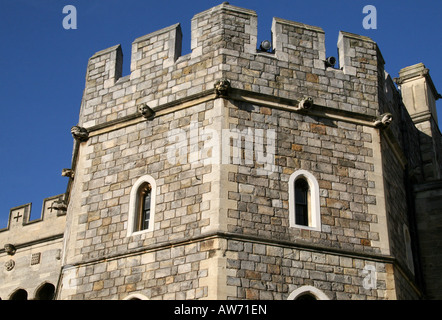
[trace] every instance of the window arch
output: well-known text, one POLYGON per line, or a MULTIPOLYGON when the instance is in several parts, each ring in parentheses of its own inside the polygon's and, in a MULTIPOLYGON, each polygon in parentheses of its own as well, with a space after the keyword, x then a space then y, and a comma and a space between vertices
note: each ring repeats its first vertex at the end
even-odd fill
POLYGON ((127 237, 137 233, 153 231, 154 227, 155 208, 156 192, 156 184, 154 179, 149 174, 141 177, 136 181, 131 190, 129 202, 128 228, 127 237))
POLYGON ((135 293, 136 294, 131 294, 127 296, 124 298, 122 299, 125 300, 147 300, 149 299, 145 296, 144 295, 135 293))
POLYGON ((36 292, 35 296, 35 300, 53 300, 54 298, 55 291, 55 287, 53 284, 49 283, 45 283, 39 287, 36 292))
POLYGON ((330 300, 328 296, 325 293, 318 289, 313 286, 306 285, 306 286, 299 287, 299 288, 291 292, 287 299, 288 300, 330 300))
POLYGON ((289 223, 290 227, 302 228, 305 229, 319 231, 321 230, 321 224, 319 190, 319 185, 315 177, 309 172, 305 170, 297 170, 289 177, 289 223))
POLYGON ((28 300, 28 294, 26 290, 22 289, 18 289, 10 296, 9 300, 28 300))

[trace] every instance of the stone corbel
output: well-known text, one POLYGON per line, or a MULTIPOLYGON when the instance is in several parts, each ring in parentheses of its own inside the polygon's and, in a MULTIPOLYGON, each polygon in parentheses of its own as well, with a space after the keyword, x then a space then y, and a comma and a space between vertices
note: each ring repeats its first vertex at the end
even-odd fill
POLYGON ((404 80, 402 79, 404 78, 396 77, 392 79, 394 80, 393 81, 399 86, 403 83, 404 80))
POLYGON ((89 132, 85 128, 78 126, 73 126, 71 129, 71 133, 75 139, 81 142, 87 141, 89 137, 89 132))
POLYGON ((217 97, 227 97, 229 93, 231 86, 230 82, 226 79, 223 79, 218 81, 214 84, 214 88, 216 96, 217 97))
POLYGON ((425 68, 421 71, 420 76, 423 76, 424 77, 429 75, 429 69, 427 68, 425 68))
POLYGON ((138 108, 138 112, 147 120, 150 120, 154 118, 155 114, 154 110, 150 108, 147 104, 143 104, 138 108))
POLYGON ((74 177, 74 171, 72 169, 68 169, 64 168, 66 169, 62 169, 62 176, 72 178, 74 177))
POLYGON ((5 252, 9 255, 14 255, 16 251, 16 249, 14 245, 9 243, 4 245, 5 252))
POLYGON ((303 99, 299 101, 298 106, 295 108, 298 110, 306 110, 312 107, 313 105, 313 98, 311 97, 304 97, 303 99))
POLYGON ((384 129, 388 127, 391 123, 393 121, 393 117, 391 113, 385 113, 381 115, 374 121, 374 126, 377 128, 384 129))
POLYGON ((52 210, 63 211, 63 212, 67 211, 67 205, 64 200, 57 200, 53 202, 49 208, 52 212, 52 210))

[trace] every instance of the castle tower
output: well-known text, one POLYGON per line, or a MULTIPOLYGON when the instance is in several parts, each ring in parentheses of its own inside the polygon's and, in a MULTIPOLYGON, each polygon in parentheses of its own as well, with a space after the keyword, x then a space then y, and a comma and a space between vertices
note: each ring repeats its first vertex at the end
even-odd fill
POLYGON ((395 79, 401 90, 403 101, 408 111, 420 133, 420 142, 425 180, 432 180, 441 179, 442 169, 442 141, 440 137, 436 107, 436 102, 441 96, 437 91, 429 74, 429 70, 421 63, 404 68, 399 73, 399 78, 395 79))
POLYGON ((421 181, 413 185, 416 213, 415 212, 416 231, 419 236, 420 250, 423 278, 423 283, 425 287, 426 297, 432 299, 440 299, 442 296, 439 289, 442 285, 438 270, 442 269, 442 255, 440 226, 442 222, 442 136, 439 128, 436 107, 436 102, 441 96, 437 91, 427 68, 424 64, 420 63, 401 69, 398 76, 395 80, 400 89, 404 103, 418 131, 419 147, 422 163, 422 169, 417 171, 421 174, 421 181))
MULTIPOLYGON (((379 114, 378 77, 384 77, 383 60, 375 43, 369 38, 341 32, 338 45, 342 70, 327 67, 323 29, 277 18, 272 23, 273 51, 257 51, 257 16, 255 12, 224 3, 194 16, 192 23, 191 53, 180 57, 181 35, 179 23, 135 40, 132 46, 131 74, 121 78, 122 51, 119 45, 97 53, 89 61, 79 124, 88 134, 88 140, 78 143, 78 153, 68 211, 68 233, 66 237, 62 277, 69 278, 79 285, 60 287, 58 297, 62 299, 125 298, 135 294, 151 299, 285 299, 296 289, 314 287, 329 298, 399 298, 396 282, 414 283, 407 266, 394 259, 398 255, 390 242, 391 222, 387 214, 389 198, 383 180, 387 164, 384 159, 396 158, 393 153, 383 155, 380 146, 385 143, 381 132, 390 122, 376 124, 379 114), (364 285, 364 279, 375 270, 379 287, 364 285), (303 205, 297 195, 305 196, 303 205)), ((410 296, 419 295, 410 288, 410 296)))
POLYGON ((57 299, 343 299, 416 299, 424 297, 417 240, 415 204, 409 201, 413 183, 420 185, 426 181, 417 173, 422 166, 419 133, 390 77, 384 70, 384 60, 376 43, 367 37, 341 31, 337 40, 340 69, 333 67, 325 50, 325 34, 321 28, 278 18, 273 18, 271 48, 259 48, 257 41, 257 12, 224 3, 194 16, 191 22, 191 53, 181 56, 182 33, 179 23, 133 40, 130 74, 122 77, 122 47, 117 45, 94 54, 89 60, 86 72, 86 83, 78 123, 73 127, 74 153, 66 195, 67 213, 60 262, 61 268, 55 294, 57 299))

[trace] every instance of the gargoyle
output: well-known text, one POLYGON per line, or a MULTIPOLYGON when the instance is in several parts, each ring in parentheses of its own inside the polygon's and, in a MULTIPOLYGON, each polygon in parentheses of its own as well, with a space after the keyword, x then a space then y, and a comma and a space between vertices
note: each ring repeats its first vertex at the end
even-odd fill
POLYGON ((71 169, 62 169, 62 176, 73 178, 74 176, 74 171, 71 169))
POLYGON ((52 213, 52 210, 67 211, 67 206, 64 200, 57 200, 53 202, 52 201, 51 207, 48 208, 51 210, 52 213))
POLYGON ((155 112, 146 104, 144 104, 138 107, 138 109, 139 113, 146 119, 150 120, 151 119, 155 116, 155 112))
POLYGON ((226 79, 221 79, 223 80, 220 80, 214 84, 215 93, 217 97, 224 97, 228 96, 228 92, 231 87, 231 86, 230 82, 226 79))
POLYGON ((383 129, 389 126, 393 120, 393 117, 391 113, 385 113, 381 115, 374 121, 374 126, 377 128, 381 128, 383 129))
POLYGON ((87 141, 89 136, 89 132, 85 128, 78 126, 73 126, 71 129, 71 134, 73 135, 74 139, 78 140, 82 142, 87 141))
POLYGON ((16 249, 14 245, 9 243, 4 245, 5 252, 9 255, 14 255, 16 251, 16 249))
POLYGON ((299 103, 297 107, 298 110, 303 109, 308 109, 312 107, 313 105, 313 99, 310 97, 304 97, 299 103))

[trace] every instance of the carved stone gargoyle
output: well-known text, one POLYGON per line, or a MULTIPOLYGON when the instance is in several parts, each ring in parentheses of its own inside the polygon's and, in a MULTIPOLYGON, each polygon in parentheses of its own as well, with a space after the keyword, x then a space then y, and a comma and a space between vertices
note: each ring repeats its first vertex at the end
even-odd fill
POLYGON ((9 255, 14 255, 16 251, 16 249, 14 245, 9 243, 4 245, 5 252, 9 255))
POLYGON ((89 132, 85 128, 78 126, 73 126, 71 129, 71 133, 75 139, 81 142, 87 141, 89 137, 89 132))
POLYGON ((53 202, 49 208, 52 212, 52 210, 63 211, 63 212, 67 211, 67 205, 64 200, 57 200, 53 202))
POLYGON ((391 113, 385 113, 381 115, 374 121, 374 126, 377 128, 385 129, 386 128, 390 125, 393 120, 393 117, 391 113))
POLYGON ((311 97, 304 97, 299 103, 297 107, 298 110, 303 109, 305 110, 311 108, 313 105, 313 98, 311 97))
POLYGON ((144 104, 138 107, 138 111, 145 119, 149 120, 154 118, 155 114, 154 110, 153 110, 146 104, 144 104))
POLYGON ((217 81, 214 85, 214 87, 215 93, 217 97, 227 97, 230 89, 231 87, 229 80, 225 79, 224 79, 217 81))
POLYGON ((64 168, 66 169, 62 169, 62 173, 61 175, 65 177, 68 177, 73 178, 74 176, 74 171, 71 169, 64 168))

